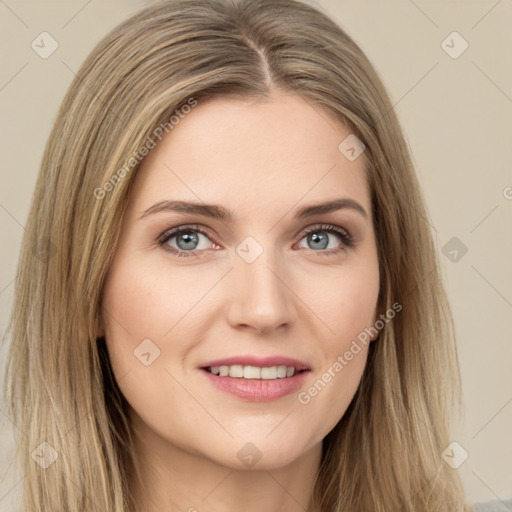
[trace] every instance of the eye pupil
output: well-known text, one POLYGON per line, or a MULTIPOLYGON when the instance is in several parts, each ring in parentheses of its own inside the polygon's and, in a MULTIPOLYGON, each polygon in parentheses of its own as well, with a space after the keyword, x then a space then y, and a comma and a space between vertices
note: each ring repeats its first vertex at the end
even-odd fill
POLYGON ((177 235, 176 242, 179 248, 185 250, 195 249, 195 245, 197 245, 198 241, 198 237, 197 233, 191 232, 185 232, 177 235), (179 243, 184 240, 185 245, 179 243))
POLYGON ((316 245, 316 248, 325 249, 328 245, 329 239, 328 241, 328 236, 323 232, 315 232, 317 233, 312 233, 308 235, 308 242, 314 242, 314 245, 316 245), (322 233, 319 237, 318 233, 322 233), (320 242, 320 244, 317 243, 320 242))

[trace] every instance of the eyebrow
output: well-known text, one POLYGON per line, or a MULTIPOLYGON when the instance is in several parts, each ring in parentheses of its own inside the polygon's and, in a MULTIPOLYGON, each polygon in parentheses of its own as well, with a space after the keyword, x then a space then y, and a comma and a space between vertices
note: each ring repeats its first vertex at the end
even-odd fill
MULTIPOLYGON (((234 212, 219 205, 208 204, 192 202, 169 200, 163 200, 146 209, 139 218, 139 220, 152 214, 170 211, 189 214, 194 214, 219 220, 229 222, 233 222, 236 216, 234 212)), ((368 219, 368 214, 361 204, 354 200, 349 198, 340 198, 317 204, 313 204, 303 207, 296 212, 294 218, 301 219, 307 218, 319 214, 325 214, 344 209, 350 209, 359 213, 366 219, 368 219)))

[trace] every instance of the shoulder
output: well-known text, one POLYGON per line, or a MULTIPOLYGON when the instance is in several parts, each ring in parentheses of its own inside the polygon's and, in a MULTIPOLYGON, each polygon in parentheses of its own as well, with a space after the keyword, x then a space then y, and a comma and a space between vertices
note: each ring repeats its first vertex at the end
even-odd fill
POLYGON ((508 500, 496 500, 485 502, 477 503, 473 504, 469 511, 470 512, 512 512, 512 499, 508 500))

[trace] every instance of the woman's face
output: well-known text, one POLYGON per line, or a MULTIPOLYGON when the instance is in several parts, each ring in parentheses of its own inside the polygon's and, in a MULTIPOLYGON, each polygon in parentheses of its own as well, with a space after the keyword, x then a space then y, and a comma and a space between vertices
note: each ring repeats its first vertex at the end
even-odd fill
POLYGON ((286 465, 317 446, 344 414, 358 386, 366 363, 368 343, 361 343, 361 333, 375 322, 380 278, 369 191, 367 187, 363 158, 356 158, 359 150, 348 130, 324 110, 295 94, 275 93, 268 99, 255 102, 218 99, 198 103, 147 156, 135 179, 118 246, 104 286, 102 327, 116 380, 131 407, 131 418, 142 436, 232 468, 256 467, 268 469, 286 465), (349 201, 344 208, 309 208, 341 199, 349 201))

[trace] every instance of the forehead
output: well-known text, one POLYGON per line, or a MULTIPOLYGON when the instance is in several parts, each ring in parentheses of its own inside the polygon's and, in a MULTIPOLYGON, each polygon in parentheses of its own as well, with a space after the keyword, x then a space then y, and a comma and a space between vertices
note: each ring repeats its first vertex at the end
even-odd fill
POLYGON ((244 101, 227 98, 217 98, 198 103, 188 114, 182 116, 143 161, 135 179, 132 201, 137 210, 147 207, 149 202, 161 199, 184 199, 224 204, 236 211, 262 214, 262 205, 289 207, 302 201, 306 202, 343 196, 354 198, 370 212, 370 201, 363 156, 351 161, 338 147, 351 134, 350 129, 326 110, 297 94, 275 93, 269 97, 256 101, 244 101))

